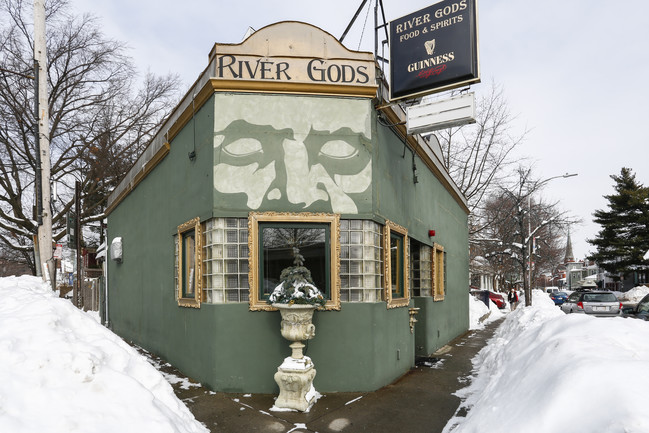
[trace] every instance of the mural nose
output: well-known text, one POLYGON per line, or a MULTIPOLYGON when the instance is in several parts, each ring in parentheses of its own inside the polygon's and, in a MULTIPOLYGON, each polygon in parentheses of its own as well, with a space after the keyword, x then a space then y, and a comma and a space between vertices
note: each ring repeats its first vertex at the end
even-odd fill
POLYGON ((284 154, 284 162, 286 173, 286 192, 288 200, 293 204, 302 203, 307 206, 318 200, 328 200, 328 194, 317 187, 317 179, 312 176, 308 153, 303 140, 285 140, 283 144, 284 154))

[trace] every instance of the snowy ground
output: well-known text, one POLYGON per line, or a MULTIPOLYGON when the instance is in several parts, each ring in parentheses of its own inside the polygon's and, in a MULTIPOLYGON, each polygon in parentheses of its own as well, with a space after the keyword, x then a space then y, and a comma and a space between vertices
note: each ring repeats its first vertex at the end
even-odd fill
POLYGON ((649 382, 649 322, 634 319, 616 318, 597 318, 578 314, 566 315, 557 308, 545 293, 534 291, 532 307, 519 306, 514 312, 509 313, 492 338, 473 361, 474 373, 471 385, 457 393, 464 400, 458 414, 468 410, 466 417, 455 417, 445 426, 444 433, 490 432, 552 433, 557 432, 586 433, 649 432, 649 412, 646 405, 649 382))
POLYGON ((506 311, 510 309, 509 304, 505 309, 501 310, 494 303, 490 301, 488 307, 481 301, 477 299, 472 295, 468 295, 469 299, 470 330, 482 329, 487 324, 497 320, 503 317, 506 311))
POLYGON ((87 433, 141 432, 171 433, 208 432, 206 428, 196 421, 185 405, 176 398, 170 385, 161 374, 130 346, 98 323, 94 317, 75 308, 69 301, 58 298, 39 278, 24 276, 0 278, 0 432, 15 433, 41 432, 56 433, 80 432, 87 433))
MULTIPOLYGON (((649 322, 620 318, 601 319, 582 315, 564 315, 544 292, 534 291, 533 307, 520 306, 513 312, 487 307, 469 295, 471 329, 478 329, 488 322, 505 317, 493 337, 473 361, 474 372, 470 386, 457 393, 464 400, 458 414, 446 425, 445 433, 489 432, 553 433, 557 432, 586 433, 649 432, 649 412, 646 408, 646 391, 649 387, 649 322)), ((32 277, 0 277, 0 432, 21 433, 108 432, 207 432, 206 428, 196 421, 185 405, 176 398, 168 381, 184 380, 176 377, 165 377, 141 355, 97 322, 97 316, 76 310, 67 300, 57 298, 39 279, 32 277)), ((639 288, 628 295, 634 300, 643 296, 649 289, 639 288)))

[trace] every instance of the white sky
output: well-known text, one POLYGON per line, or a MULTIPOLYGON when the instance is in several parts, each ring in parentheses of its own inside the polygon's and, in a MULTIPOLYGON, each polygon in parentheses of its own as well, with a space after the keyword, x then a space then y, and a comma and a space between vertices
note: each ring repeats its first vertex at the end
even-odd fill
MULTIPOLYGON (((631 167, 640 183, 649 185, 647 135, 644 131, 649 91, 641 80, 649 69, 649 56, 643 45, 649 40, 649 3, 639 0, 620 3, 596 0, 548 0, 543 2, 527 0, 478 0, 481 83, 472 87, 478 92, 487 91, 491 80, 503 85, 511 113, 517 115, 517 129, 532 131, 518 153, 534 161, 536 175, 542 179, 566 173, 579 173, 577 177, 552 180, 544 191, 544 200, 560 200, 562 209, 584 220, 584 224, 572 228, 573 251, 577 258, 582 258, 592 249, 585 239, 594 237, 600 227, 592 222, 592 213, 607 206, 603 195, 613 193, 611 174, 619 174, 622 167, 631 167)), ((179 74, 188 87, 206 66, 208 54, 214 43, 240 43, 249 25, 256 29, 278 21, 291 20, 309 22, 339 38, 362 2, 345 0, 312 1, 280 0, 238 0, 227 2, 208 0, 186 0, 182 2, 143 0, 69 0, 75 12, 87 12, 99 17, 106 35, 128 44, 140 70, 163 74, 170 72, 179 74)), ((435 0, 383 0, 387 21, 395 19, 433 4, 435 0)), ((344 43, 351 49, 358 49, 367 10, 367 5, 344 43)), ((373 52, 373 15, 370 11, 360 49, 373 52)))

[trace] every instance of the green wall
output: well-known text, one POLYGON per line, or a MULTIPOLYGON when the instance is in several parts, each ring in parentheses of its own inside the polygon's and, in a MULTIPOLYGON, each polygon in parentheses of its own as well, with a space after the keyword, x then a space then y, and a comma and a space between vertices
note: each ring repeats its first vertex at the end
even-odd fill
MULTIPOLYGON (((319 311, 315 313, 316 337, 308 343, 307 352, 316 365, 315 387, 321 392, 375 390, 397 379, 414 365, 415 354, 427 354, 466 331, 468 324, 466 289, 468 285, 468 255, 466 215, 423 164, 417 160, 419 184, 412 183, 412 158, 409 150, 403 158, 403 144, 392 132, 378 124, 368 99, 220 94, 209 100, 196 115, 172 141, 170 153, 109 215, 109 241, 118 236, 123 237, 124 257, 122 264, 109 260, 109 319, 115 332, 166 359, 185 373, 215 390, 234 392, 274 393, 278 391, 272 376, 283 358, 290 355, 289 342, 280 337, 280 312, 250 312, 247 304, 202 304, 200 309, 178 307, 174 290, 174 236, 177 226, 197 216, 203 221, 216 216, 246 216, 249 210, 277 210, 294 205, 304 211, 330 211, 339 206, 343 217, 389 219, 407 228, 410 236, 430 245, 427 232, 431 228, 438 231, 434 241, 443 245, 447 254, 447 285, 445 301, 419 298, 409 304, 421 307, 415 334, 410 333, 408 308, 387 309, 385 303, 342 303, 341 311, 319 311), (338 188, 329 181, 322 169, 315 168, 313 184, 329 194, 307 205, 281 201, 290 194, 278 187, 279 198, 255 209, 249 205, 254 203, 244 192, 226 193, 215 189, 215 167, 232 156, 224 154, 224 126, 233 128, 225 135, 244 139, 245 127, 228 117, 233 109, 240 114, 261 105, 280 114, 258 123, 260 136, 279 131, 290 132, 305 139, 305 132, 315 130, 315 141, 327 135, 327 124, 343 117, 356 116, 347 128, 328 132, 340 141, 332 152, 344 152, 346 143, 352 143, 358 151, 342 165, 327 166, 331 179, 338 181, 338 188), (321 109, 321 115, 315 124, 299 123, 290 131, 283 131, 280 120, 295 114, 295 106, 312 115, 321 109), (363 152, 371 156, 371 184, 367 189, 357 188, 336 175, 357 176, 365 166, 363 152), (196 150, 196 158, 191 161, 187 154, 196 150), (355 210, 343 196, 351 197, 355 210), (239 99, 243 107, 234 107, 239 99), (294 107, 282 112, 282 106, 294 107)), ((255 150, 255 141, 243 141, 238 150, 255 150)))
POLYGON ((123 262, 108 261, 108 304, 111 327, 120 335, 154 351, 161 351, 169 342, 180 347, 185 343, 178 339, 195 311, 177 307, 174 289, 174 235, 179 225, 197 216, 203 219, 211 217, 212 173, 212 133, 213 115, 212 102, 208 102, 196 115, 196 136, 191 121, 171 144, 170 152, 160 163, 119 205, 108 217, 108 230, 109 242, 116 237, 123 237, 123 262), (197 156, 193 161, 188 157, 188 153, 195 150, 197 156))
POLYGON ((407 228, 409 236, 427 245, 438 243, 442 245, 446 254, 446 283, 444 300, 435 302, 429 297, 413 298, 414 306, 420 308, 415 329, 417 356, 427 356, 451 340, 467 331, 469 324, 467 294, 469 284, 468 215, 453 198, 418 156, 414 156, 418 183, 413 182, 413 154, 392 131, 381 123, 375 113, 375 130, 373 134, 379 144, 374 148, 373 161, 373 190, 375 215, 395 222, 407 228), (428 237, 428 230, 435 230, 435 237, 428 237))

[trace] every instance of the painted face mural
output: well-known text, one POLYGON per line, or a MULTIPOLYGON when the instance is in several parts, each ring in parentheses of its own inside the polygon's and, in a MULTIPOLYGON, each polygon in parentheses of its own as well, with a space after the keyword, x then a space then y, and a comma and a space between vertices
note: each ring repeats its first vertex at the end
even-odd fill
POLYGON ((293 211, 307 210, 313 204, 320 210, 329 208, 334 213, 358 213, 357 202, 370 199, 371 168, 370 139, 369 111, 364 101, 333 99, 253 95, 239 96, 231 100, 226 113, 220 113, 223 101, 217 101, 215 148, 214 187, 221 194, 235 194, 245 198, 245 207, 255 210, 272 202, 280 204, 282 209, 293 211))

